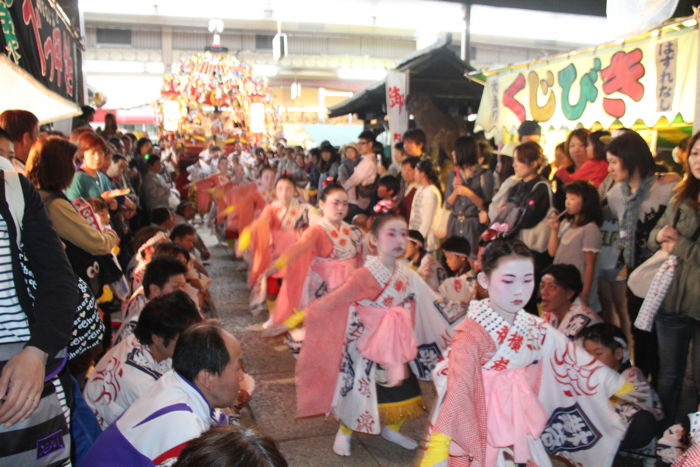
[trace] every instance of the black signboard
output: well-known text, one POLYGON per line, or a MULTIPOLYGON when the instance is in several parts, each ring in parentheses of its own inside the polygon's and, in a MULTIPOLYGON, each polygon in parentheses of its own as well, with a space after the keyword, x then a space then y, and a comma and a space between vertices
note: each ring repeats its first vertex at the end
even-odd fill
POLYGON ((0 37, 0 51, 16 64, 28 72, 50 90, 79 105, 83 104, 83 94, 81 52, 81 46, 58 12, 48 0, 0 0, 0 23, 2 30, 0 37))

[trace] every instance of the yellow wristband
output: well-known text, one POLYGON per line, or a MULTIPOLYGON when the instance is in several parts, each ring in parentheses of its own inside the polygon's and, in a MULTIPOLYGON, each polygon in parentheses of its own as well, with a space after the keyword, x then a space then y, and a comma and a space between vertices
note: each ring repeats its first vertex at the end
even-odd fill
POLYGON ((287 259, 285 255, 281 255, 273 264, 274 268, 278 271, 279 271, 285 268, 287 264, 287 259))
POLYGON ((250 229, 246 228, 244 228, 244 229, 241 233, 238 240, 238 249, 241 251, 247 250, 250 247, 251 243, 251 234, 250 229))
POLYGON ((449 436, 441 433, 433 433, 430 438, 427 449, 420 464, 421 467, 431 467, 439 463, 448 459, 449 455, 449 447, 451 440, 449 436))
POLYGON ((284 326, 290 329, 296 328, 303 323, 305 316, 305 311, 301 310, 295 310, 292 315, 283 322, 284 326))

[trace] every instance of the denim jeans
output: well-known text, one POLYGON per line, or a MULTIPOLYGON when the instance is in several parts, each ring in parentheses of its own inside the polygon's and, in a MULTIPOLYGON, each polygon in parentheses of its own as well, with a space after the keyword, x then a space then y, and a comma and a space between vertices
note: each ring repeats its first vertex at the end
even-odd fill
MULTIPOLYGON (((657 333, 659 361, 659 371, 657 383, 657 389, 664 411, 664 427, 671 425, 678 419, 678 411, 684 376, 688 360, 689 346, 692 340, 692 371, 694 395, 696 400, 700 386, 700 321, 683 315, 659 311, 655 319, 655 325, 657 333)), ((686 414, 681 414, 680 418, 684 418, 686 414)), ((693 404, 698 402, 693 400, 693 404)))

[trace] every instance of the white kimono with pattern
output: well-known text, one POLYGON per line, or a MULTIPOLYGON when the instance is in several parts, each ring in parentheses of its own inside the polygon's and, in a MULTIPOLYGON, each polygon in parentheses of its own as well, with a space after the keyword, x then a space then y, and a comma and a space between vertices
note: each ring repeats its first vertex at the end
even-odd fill
MULTIPOLYGON (((383 288, 383 292, 374 300, 361 300, 357 305, 384 308, 399 306, 414 316, 414 331, 418 348, 418 357, 409 364, 410 368, 419 379, 429 380, 431 372, 454 336, 450 328, 459 321, 450 321, 437 305, 437 297, 430 287, 414 272, 406 262, 398 261, 392 273, 376 256, 370 256, 364 265, 373 277, 383 288)), ((337 418, 346 426, 354 431, 373 434, 378 434, 381 429, 377 402, 376 385, 378 377, 376 364, 362 357, 357 348, 357 342, 365 329, 359 318, 356 306, 354 303, 350 308, 341 370, 338 377, 332 409, 337 418)))

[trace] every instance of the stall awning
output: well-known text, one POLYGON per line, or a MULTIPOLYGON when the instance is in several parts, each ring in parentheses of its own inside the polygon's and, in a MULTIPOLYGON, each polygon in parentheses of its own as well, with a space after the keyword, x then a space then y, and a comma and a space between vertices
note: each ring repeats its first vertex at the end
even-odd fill
POLYGON ((476 122, 476 129, 483 129, 487 135, 501 141, 512 139, 522 120, 537 120, 545 131, 565 131, 580 126, 588 128, 623 126, 633 128, 656 128, 669 125, 692 124, 695 108, 698 33, 696 20, 688 18, 655 29, 640 36, 566 54, 497 70, 487 71, 473 77, 487 78, 476 122))
POLYGON ((0 113, 9 109, 22 109, 30 111, 35 114, 41 123, 45 123, 82 114, 80 107, 75 103, 48 89, 36 80, 27 72, 13 63, 4 55, 0 55, 0 89, 2 89, 2 99, 0 99, 0 113))
POLYGON ((70 25, 65 15, 55 3, 33 0, 16 0, 12 2, 0 2, 0 21, 3 32, 0 36, 0 87, 2 94, 0 101, 0 112, 9 109, 24 109, 32 112, 44 123, 81 114, 79 106, 83 101, 83 88, 80 38, 70 25))

